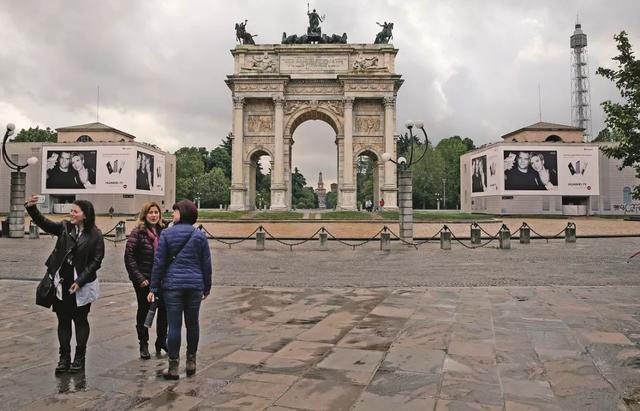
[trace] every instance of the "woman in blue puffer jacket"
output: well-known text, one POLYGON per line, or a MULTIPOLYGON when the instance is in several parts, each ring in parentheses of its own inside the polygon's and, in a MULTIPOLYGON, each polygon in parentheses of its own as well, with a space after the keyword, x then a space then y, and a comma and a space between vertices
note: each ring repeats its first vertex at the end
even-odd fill
POLYGON ((179 356, 181 341, 182 318, 184 314, 187 336, 187 351, 186 374, 190 376, 196 373, 196 355, 199 338, 199 312, 201 301, 209 295, 212 283, 212 273, 211 256, 207 236, 192 226, 197 221, 198 211, 194 203, 189 200, 181 200, 173 206, 173 226, 162 231, 155 256, 148 299, 152 303, 156 293, 161 292, 167 312, 168 328, 167 344, 169 359, 169 368, 162 372, 165 379, 179 379, 179 356))

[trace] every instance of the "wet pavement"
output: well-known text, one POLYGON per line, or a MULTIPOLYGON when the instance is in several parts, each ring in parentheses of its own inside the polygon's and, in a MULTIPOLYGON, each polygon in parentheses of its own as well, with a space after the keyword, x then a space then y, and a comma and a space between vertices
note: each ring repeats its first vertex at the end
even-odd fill
POLYGON ((36 282, 19 280, 0 280, 4 304, 0 317, 0 408, 6 410, 130 410, 353 410, 640 410, 640 287, 627 285, 607 286, 466 287, 286 287, 216 286, 201 309, 201 332, 197 375, 186 379, 182 362, 180 381, 166 382, 156 375, 166 364, 166 358, 139 359, 134 323, 135 295, 128 283, 102 283, 102 297, 91 307, 91 333, 86 374, 54 376, 53 370, 57 361, 56 323, 54 314, 31 303, 36 282))

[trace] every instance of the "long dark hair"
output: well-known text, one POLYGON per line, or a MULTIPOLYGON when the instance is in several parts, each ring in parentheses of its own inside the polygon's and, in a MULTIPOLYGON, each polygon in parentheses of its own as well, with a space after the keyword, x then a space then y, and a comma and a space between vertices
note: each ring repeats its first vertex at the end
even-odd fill
POLYGON ((91 232, 97 230, 95 223, 95 213, 93 205, 90 201, 86 200, 76 200, 72 203, 77 206, 81 209, 85 216, 85 219, 83 224, 84 228, 87 232, 91 232))

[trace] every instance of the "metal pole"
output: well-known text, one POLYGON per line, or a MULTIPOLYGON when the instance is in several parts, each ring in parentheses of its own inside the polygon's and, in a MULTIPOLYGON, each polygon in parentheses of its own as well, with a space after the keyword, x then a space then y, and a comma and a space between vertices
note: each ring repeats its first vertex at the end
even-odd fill
POLYGON ((443 197, 442 209, 446 209, 446 185, 445 187, 446 178, 442 178, 443 197))
POLYGON ((399 218, 400 238, 408 242, 413 242, 413 229, 412 225, 413 221, 412 192, 412 171, 403 165, 399 166, 399 203, 400 213, 399 218))

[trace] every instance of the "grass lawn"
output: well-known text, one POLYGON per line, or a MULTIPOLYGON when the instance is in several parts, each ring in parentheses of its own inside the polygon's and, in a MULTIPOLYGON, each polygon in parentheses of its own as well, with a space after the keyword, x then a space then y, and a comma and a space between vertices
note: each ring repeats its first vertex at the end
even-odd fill
POLYGON ((350 220, 370 220, 373 218, 373 214, 371 213, 360 211, 331 211, 329 212, 325 212, 321 214, 321 218, 324 219, 341 220, 339 219, 350 220))
POLYGON ((224 219, 226 220, 241 219, 248 213, 244 211, 210 211, 200 210, 198 214, 199 219, 224 219))
MULTIPOLYGON (((459 212, 419 211, 414 211, 414 221, 419 221, 432 220, 436 221, 449 220, 467 220, 472 221, 489 219, 494 217, 493 215, 485 214, 461 213, 459 212)), ((386 211, 381 213, 384 219, 399 219, 399 213, 395 211, 386 211)))
POLYGON ((261 211, 263 212, 258 212, 253 215, 252 219, 256 219, 261 220, 259 219, 270 220, 298 220, 303 218, 304 214, 300 212, 286 211, 280 211, 282 212, 274 211, 261 211))

